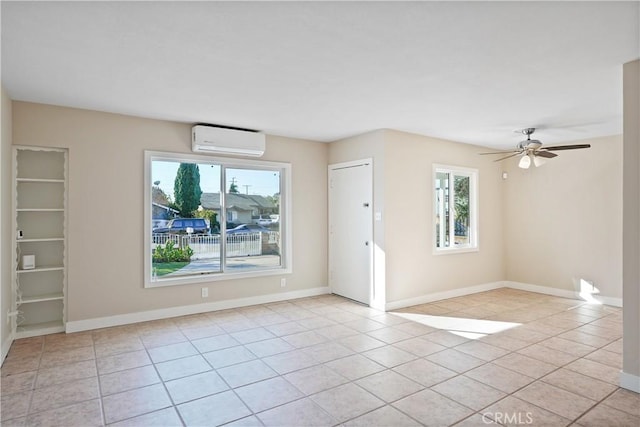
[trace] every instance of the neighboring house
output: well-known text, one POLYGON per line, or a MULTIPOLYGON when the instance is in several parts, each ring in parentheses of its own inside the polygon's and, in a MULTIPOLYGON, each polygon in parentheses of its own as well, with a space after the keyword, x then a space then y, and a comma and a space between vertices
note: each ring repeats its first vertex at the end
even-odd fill
MULTIPOLYGON (((247 223, 251 223, 254 218, 262 216, 264 217, 273 214, 278 214, 278 207, 269 199, 263 196, 257 195, 252 195, 228 193, 226 196, 226 204, 227 222, 240 224, 247 223)), ((201 206, 205 209, 211 210, 220 215, 220 193, 203 193, 201 196, 201 206)))
POLYGON ((152 201, 152 229, 163 227, 167 224, 169 220, 178 216, 180 211, 158 203, 152 201))

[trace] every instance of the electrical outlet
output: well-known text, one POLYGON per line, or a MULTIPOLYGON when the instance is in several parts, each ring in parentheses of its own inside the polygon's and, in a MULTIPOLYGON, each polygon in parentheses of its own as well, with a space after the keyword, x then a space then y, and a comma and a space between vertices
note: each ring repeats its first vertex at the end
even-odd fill
POLYGON ((281 278, 280 284, 282 288, 286 287, 286 278, 281 278))
POLYGON ((206 298, 210 295, 209 294, 208 290, 209 291, 208 287, 205 287, 201 288, 201 296, 202 298, 206 298))

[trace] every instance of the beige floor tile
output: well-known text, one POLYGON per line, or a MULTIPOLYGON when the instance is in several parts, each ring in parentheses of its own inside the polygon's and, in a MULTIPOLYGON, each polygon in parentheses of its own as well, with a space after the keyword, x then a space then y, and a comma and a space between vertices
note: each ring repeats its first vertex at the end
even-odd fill
POLYGON ((572 330, 559 335, 558 337, 579 343, 585 345, 598 348, 609 344, 619 338, 618 336, 607 338, 602 337, 589 334, 585 332, 581 332, 577 330, 572 330))
POLYGON ((557 369, 557 367, 548 363, 534 359, 524 355, 516 353, 512 353, 501 358, 494 360, 493 363, 503 367, 528 376, 534 378, 539 378, 557 369))
POLYGON ((410 379, 423 385, 424 386, 429 387, 453 377, 457 375, 456 373, 432 362, 422 359, 418 359, 393 368, 395 371, 410 379))
POLYGON ((273 338, 261 341, 245 344, 245 348, 246 348, 258 357, 265 357, 273 355, 290 351, 296 349, 294 347, 281 338, 273 338))
POLYGON ((219 369, 217 372, 230 386, 234 388, 277 376, 277 373, 261 360, 254 360, 219 369))
POLYGON ((488 362, 498 358, 510 352, 506 350, 489 344, 478 341, 471 341, 457 346, 454 349, 459 351, 488 362))
POLYGON ((311 356, 300 350, 297 350, 279 354, 260 359, 279 374, 283 375, 287 373, 313 366, 319 363, 311 356))
POLYGON ((534 344, 530 346, 519 350, 516 352, 524 355, 553 365, 559 367, 563 366, 577 359, 578 356, 573 355, 538 344, 534 344))
POLYGON ((190 342, 181 342, 183 343, 172 344, 148 349, 149 355, 154 363, 158 363, 181 358, 198 354, 197 350, 190 342))
POLYGON ((535 380, 532 378, 491 363, 489 363, 468 371, 464 375, 469 377, 507 393, 511 393, 527 385, 535 380))
POLYGON ((103 408, 107 424, 166 408, 172 406, 171 400, 162 384, 157 384, 103 397, 103 408))
POLYGON ((423 336, 423 338, 446 347, 453 347, 464 343, 469 341, 469 340, 453 333, 448 331, 441 330, 423 336))
POLYGON ((10 357, 12 358, 7 357, 2 365, 2 369, 0 371, 0 376, 16 375, 16 374, 38 370, 39 366, 40 366, 41 354, 39 353, 35 355, 22 357, 18 356, 10 357))
POLYGON ((521 349, 530 345, 528 342, 514 338, 509 337, 502 334, 495 334, 485 337, 481 338, 480 341, 489 344, 506 350, 515 351, 521 349))
POLYGON ((308 347, 328 341, 327 338, 319 334, 314 331, 306 331, 282 337, 281 338, 294 347, 298 349, 308 347))
POLYGON ((593 361, 587 359, 581 358, 565 366, 565 368, 575 371, 599 380, 605 381, 611 384, 618 385, 619 381, 619 369, 593 361))
POLYGON ((447 349, 440 352, 429 355, 425 358, 431 361, 456 372, 461 373, 479 366, 487 362, 455 349, 447 349))
POLYGON ((34 384, 38 371, 31 371, 29 372, 25 372, 12 375, 8 375, 0 377, 1 385, 0 389, 3 394, 9 394, 21 392, 30 390, 34 388, 34 384))
POLYGON ((421 337, 417 337, 395 343, 394 347, 398 348, 413 354, 419 357, 423 357, 446 349, 446 347, 440 345, 425 339, 421 337))
POLYGON ((603 346, 603 350, 605 350, 613 352, 620 354, 622 354, 623 350, 623 340, 619 339, 604 347, 603 346))
POLYGON ((359 333, 353 335, 339 339, 337 342, 351 350, 355 352, 364 352, 376 348, 381 347, 386 345, 385 343, 379 340, 373 338, 365 334, 359 333))
POLYGON ((257 357, 243 346, 237 346, 202 354, 203 356, 213 368, 217 369, 255 359, 257 357))
POLYGON ((506 394, 494 388, 464 376, 458 376, 443 382, 431 388, 433 390, 463 405, 471 408, 475 410, 479 410, 505 397, 506 394))
POLYGON ((562 427, 570 424, 570 420, 535 405, 512 396, 509 396, 502 400, 481 411, 483 421, 488 419, 492 419, 504 426, 520 426, 524 425, 536 427, 562 427))
POLYGON ((618 388, 611 384, 586 376, 574 371, 562 368, 551 373, 540 380, 544 382, 593 400, 599 401, 618 388))
POLYGON ((348 382, 348 379, 344 377, 325 365, 317 365, 290 373, 285 375, 284 378, 300 390, 307 395, 314 394, 321 391, 329 389, 348 382))
POLYGON ((145 350, 140 350, 138 351, 124 353, 97 359, 96 362, 99 374, 106 374, 122 370, 148 365, 152 363, 150 358, 145 350))
POLYGON ((601 349, 596 351, 585 356, 585 359, 589 359, 618 369, 622 369, 622 355, 618 353, 601 349))
POLYGON ((368 391, 379 398, 387 402, 393 402, 423 389, 425 387, 391 370, 386 370, 381 372, 374 374, 356 381, 356 384, 368 391))
POLYGON ((65 350, 80 347, 94 346, 93 336, 91 332, 82 332, 80 333, 75 333, 67 334, 65 333, 53 334, 45 336, 44 349, 45 352, 65 350))
POLYGON ((598 405, 583 416, 576 422, 577 425, 587 427, 600 427, 604 426, 617 427, 635 427, 640 425, 640 417, 634 416, 622 411, 603 405, 598 405))
POLYGON ((204 353, 237 346, 241 344, 228 334, 223 334, 210 337, 193 340, 191 342, 198 350, 200 353, 204 353))
POLYGON ((384 406, 384 402, 365 390, 352 383, 349 383, 335 388, 318 393, 310 397, 311 399, 339 422, 343 422, 371 411, 379 407, 384 406))
POLYGON ((603 404, 628 413, 636 417, 640 417, 640 394, 623 389, 619 389, 606 399, 603 404))
POLYGON ((304 352, 320 363, 325 363, 337 359, 349 356, 354 354, 354 352, 346 347, 336 342, 331 341, 319 344, 303 349, 304 352))
POLYGON ((129 337, 125 339, 112 342, 102 342, 95 345, 95 353, 97 358, 102 358, 119 354, 137 351, 144 350, 145 348, 141 340, 136 336, 134 337, 129 337))
POLYGON ((327 366, 336 372, 350 380, 355 380, 381 371, 385 369, 385 367, 361 355, 357 354, 326 363, 327 366))
POLYGON ((539 344, 550 348, 568 353, 578 357, 581 357, 592 352, 596 350, 596 348, 569 340, 557 337, 553 337, 540 342, 539 344))
POLYGON ((100 376, 100 387, 102 396, 118 393, 125 391, 150 385, 159 383, 160 379, 154 367, 150 365, 117 372, 116 372, 100 376))
POLYGON ((231 391, 227 391, 179 405, 177 408, 182 418, 187 426, 215 426, 220 425, 249 416, 251 412, 237 396, 231 391))
POLYGON ((80 379, 93 377, 97 376, 96 364, 95 360, 86 360, 88 361, 72 362, 67 364, 39 370, 35 386, 36 388, 40 388, 63 383, 80 379))
POLYGON ((415 359, 418 357, 415 355, 390 345, 383 347, 381 347, 361 353, 368 358, 388 368, 394 367, 415 359))
POLYGON ((536 405, 568 419, 575 419, 592 407, 597 402, 578 395, 543 382, 538 381, 531 384, 515 393, 513 396, 536 405))
POLYGON ((304 327, 311 330, 317 329, 338 324, 330 319, 324 317, 320 317, 316 316, 317 317, 312 317, 298 320, 298 323, 304 327))
POLYGON ((439 394, 427 389, 412 395, 393 403, 393 406, 425 425, 430 426, 443 426, 452 425, 472 414, 473 411, 439 394))
POLYGON ((481 414, 475 414, 455 424, 455 427, 475 427, 491 425, 496 426, 498 424, 488 417, 481 414))
POLYGON ((22 392, 10 394, 4 393, 0 396, 0 420, 4 426, 6 420, 14 419, 23 417, 27 415, 33 392, 31 391, 26 392, 22 392))
POLYGON ((216 372, 210 371, 203 373, 194 375, 183 378, 165 382, 165 385, 174 403, 179 404, 194 400, 230 389, 220 376, 216 372))
POLYGON ((50 352, 44 352, 40 361, 40 369, 53 367, 55 366, 64 365, 71 362, 76 362, 94 359, 96 358, 93 345, 88 347, 82 347, 65 350, 54 351, 50 352))
POLYGON ((223 425, 226 427, 263 427, 264 425, 255 415, 251 415, 223 425))
POLYGON ((167 381, 211 370, 211 367, 201 355, 195 355, 197 356, 192 356, 155 364, 155 366, 163 381, 167 381))
POLYGON ((29 415, 26 419, 26 425, 31 427, 44 426, 80 426, 87 427, 103 425, 102 413, 99 399, 92 400, 76 404, 29 415))
POLYGON ((255 413, 257 413, 304 397, 304 394, 282 377, 276 377, 234 389, 235 392, 250 409, 255 413))
POLYGON ((421 425, 421 424, 389 405, 387 405, 345 423, 346 427, 417 427, 421 425))
MULTIPOLYGON (((341 338, 347 337, 359 334, 359 332, 355 330, 339 324, 340 325, 334 325, 321 328, 315 330, 315 332, 321 335, 330 340, 337 340, 341 338)), ((333 320, 337 320, 334 317, 333 320)))
POLYGON ((296 333, 305 332, 306 328, 293 321, 287 321, 287 322, 270 325, 265 326, 265 328, 275 335, 280 336, 291 335, 296 333))
POLYGON ((320 427, 331 426, 338 423, 335 419, 309 398, 305 398, 262 412, 257 416, 265 426, 282 427, 320 427))
POLYGON ((34 391, 30 410, 31 413, 39 412, 62 407, 88 400, 99 398, 99 390, 97 378, 94 377, 65 383, 64 387, 57 385, 39 389, 34 391))
POLYGON ((155 332, 141 335, 140 337, 144 345, 147 349, 179 343, 187 341, 186 337, 183 333, 176 329, 175 331, 171 331, 155 332))
POLYGON ((208 326, 204 326, 192 328, 187 328, 180 330, 189 340, 193 340, 215 336, 220 335, 227 334, 223 329, 216 325, 212 325, 208 326))
POLYGON ((268 340, 274 338, 276 336, 262 326, 258 328, 251 329, 235 332, 230 334, 232 337, 242 344, 246 344, 251 343, 258 341, 268 340))
POLYGON ((362 318, 357 320, 351 321, 344 324, 346 326, 360 332, 368 332, 373 331, 379 329, 385 328, 388 326, 386 324, 370 319, 366 318, 362 318))

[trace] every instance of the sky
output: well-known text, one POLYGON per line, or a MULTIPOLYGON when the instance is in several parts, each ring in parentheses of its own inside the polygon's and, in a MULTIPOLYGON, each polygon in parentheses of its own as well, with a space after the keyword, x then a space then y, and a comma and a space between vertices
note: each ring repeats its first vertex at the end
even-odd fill
MULTIPOLYGON (((279 172, 274 171, 250 170, 232 168, 227 168, 227 182, 224 190, 228 190, 234 178, 239 192, 243 194, 256 194, 266 196, 270 196, 279 192, 279 172)), ((176 173, 180 163, 168 161, 153 161, 151 182, 160 181, 159 187, 175 201, 173 192, 176 173)), ((200 183, 201 190, 205 193, 219 193, 220 175, 221 166, 199 163, 200 183)))

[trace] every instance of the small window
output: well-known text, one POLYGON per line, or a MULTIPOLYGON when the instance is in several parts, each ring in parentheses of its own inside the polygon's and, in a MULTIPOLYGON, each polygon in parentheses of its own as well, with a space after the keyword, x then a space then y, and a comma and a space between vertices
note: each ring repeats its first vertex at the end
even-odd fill
POLYGON ((436 253, 446 253, 474 251, 478 249, 477 210, 478 202, 477 191, 478 171, 474 169, 440 165, 434 165, 433 179, 434 183, 434 223, 435 249, 436 253))
POLYGON ((290 165, 286 163, 220 158, 197 155, 145 152, 145 206, 145 287, 152 287, 192 283, 196 282, 287 273, 291 273, 290 200, 290 165))

